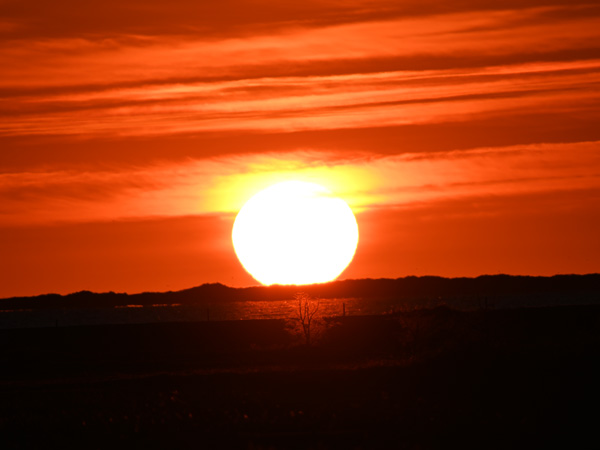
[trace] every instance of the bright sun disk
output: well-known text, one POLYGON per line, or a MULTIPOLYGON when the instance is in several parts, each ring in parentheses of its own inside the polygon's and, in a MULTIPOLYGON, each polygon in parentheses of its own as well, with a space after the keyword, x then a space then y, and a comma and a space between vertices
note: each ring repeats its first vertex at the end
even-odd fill
POLYGON ((238 213, 233 227, 232 238, 235 251, 244 268, 257 280, 263 284, 307 284, 327 282, 333 280, 339 276, 352 260, 358 243, 358 228, 355 216, 349 206, 342 199, 335 197, 325 188, 317 184, 297 181, 289 181, 276 184, 258 193, 248 200, 238 213))

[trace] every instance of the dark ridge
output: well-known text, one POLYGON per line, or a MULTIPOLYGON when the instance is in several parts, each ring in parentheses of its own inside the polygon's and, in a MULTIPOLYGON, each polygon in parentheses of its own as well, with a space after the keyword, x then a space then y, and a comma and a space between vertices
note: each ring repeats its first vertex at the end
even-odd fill
POLYGON ((585 296, 600 298, 600 274, 588 274, 584 275, 557 275, 550 277, 544 277, 501 275, 485 275, 474 278, 446 278, 434 276, 411 276, 395 279, 370 279, 344 280, 321 284, 299 286, 291 285, 280 285, 234 288, 218 283, 204 284, 200 286, 174 292, 146 292, 137 294, 117 293, 94 293, 86 290, 66 295, 48 294, 31 297, 16 297, 0 300, 0 310, 59 308, 96 308, 132 305, 176 304, 189 305, 200 304, 204 302, 253 301, 285 300, 293 298, 296 293, 305 292, 317 298, 394 298, 399 299, 469 297, 494 297, 514 295, 559 294, 585 294, 585 296))

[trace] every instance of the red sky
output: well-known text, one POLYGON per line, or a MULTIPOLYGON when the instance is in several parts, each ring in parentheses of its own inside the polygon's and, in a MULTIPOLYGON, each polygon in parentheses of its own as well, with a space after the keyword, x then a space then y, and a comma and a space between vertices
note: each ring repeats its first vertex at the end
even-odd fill
POLYGON ((257 284, 238 263, 230 240, 235 212, 257 191, 279 180, 298 179, 321 183, 346 200, 356 212, 361 237, 355 259, 340 278, 395 277, 410 275, 472 276, 499 273, 539 275, 600 272, 600 6, 595 2, 537 0, 485 2, 465 1, 325 1, 318 2, 218 1, 11 1, 0 2, 0 297, 83 290, 132 292, 175 290, 215 281, 237 287, 257 284))

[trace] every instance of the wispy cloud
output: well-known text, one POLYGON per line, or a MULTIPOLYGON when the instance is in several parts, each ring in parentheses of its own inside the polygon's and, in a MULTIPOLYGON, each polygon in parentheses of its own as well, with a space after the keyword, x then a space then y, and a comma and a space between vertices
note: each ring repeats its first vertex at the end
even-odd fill
POLYGON ((0 134, 9 135, 61 134, 70 135, 134 135, 184 133, 220 130, 290 130, 365 127, 375 123, 386 125, 461 120, 462 116, 509 108, 506 99, 497 99, 497 95, 510 96, 513 109, 538 108, 555 100, 560 108, 562 90, 573 91, 576 102, 597 94, 598 59, 524 65, 510 60, 522 52, 543 53, 586 48, 600 39, 600 17, 559 15, 563 7, 550 7, 481 12, 464 12, 402 17, 394 19, 283 29, 271 34, 203 40, 180 36, 160 37, 149 35, 97 38, 79 37, 7 41, 0 48, 0 64, 4 67, 0 87, 7 93, 0 107, 3 118, 0 134), (420 60, 457 55, 472 68, 459 70, 441 66, 438 70, 398 70, 374 72, 348 63, 386 59, 401 61, 418 56, 420 60), (281 68, 324 64, 325 71, 315 76, 288 77, 281 68), (333 60, 344 65, 345 74, 335 76, 327 73, 333 60), (480 59, 507 55, 505 63, 491 67, 480 59), (480 96, 475 99, 461 99, 465 96, 480 96), (78 92, 68 92, 79 85, 78 92))
POLYGON ((497 54, 513 55, 533 50, 539 53, 568 49, 589 47, 598 35, 597 26, 600 19, 595 14, 572 17, 567 14, 547 16, 547 11, 570 11, 570 6, 499 11, 434 14, 423 17, 410 17, 310 27, 292 27, 282 30, 268 30, 241 38, 231 36, 208 40, 191 36, 155 36, 151 34, 107 36, 31 39, 7 41, 1 46, 3 62, 9 63, 1 84, 15 87, 33 85, 79 85, 93 83, 105 84, 135 80, 191 76, 239 76, 258 67, 263 67, 263 75, 272 71, 278 74, 277 65, 313 61, 374 59, 384 57, 430 56, 456 54, 478 66, 474 58, 497 54), (31 73, 30 68, 36 66, 38 70, 31 73))
POLYGON ((600 60, 506 66, 468 71, 449 70, 417 72, 394 72, 340 76, 267 78, 224 82, 150 86, 85 93, 36 97, 8 98, 0 104, 5 119, 0 128, 1 134, 133 135, 202 132, 223 130, 292 131, 307 129, 329 129, 470 120, 472 115, 502 111, 547 108, 577 108, 598 100, 597 86, 600 81, 600 60))

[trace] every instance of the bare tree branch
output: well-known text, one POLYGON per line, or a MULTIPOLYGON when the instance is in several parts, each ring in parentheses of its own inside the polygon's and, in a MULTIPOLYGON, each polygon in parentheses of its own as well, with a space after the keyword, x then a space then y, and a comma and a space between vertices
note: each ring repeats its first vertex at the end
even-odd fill
POLYGON ((320 305, 318 301, 313 299, 306 293, 297 293, 294 297, 298 302, 298 311, 296 319, 297 319, 301 326, 305 341, 307 345, 311 345, 311 336, 312 338, 311 328, 314 327, 314 320, 320 305))

